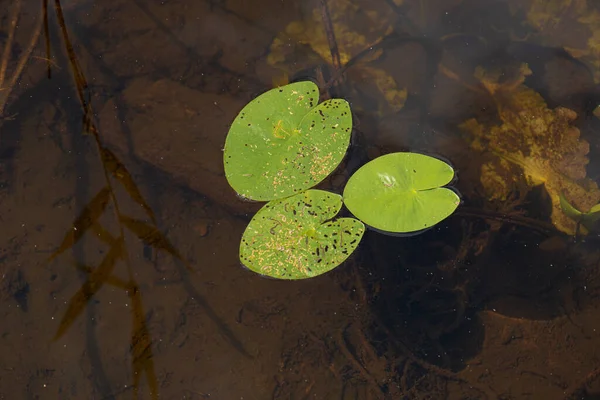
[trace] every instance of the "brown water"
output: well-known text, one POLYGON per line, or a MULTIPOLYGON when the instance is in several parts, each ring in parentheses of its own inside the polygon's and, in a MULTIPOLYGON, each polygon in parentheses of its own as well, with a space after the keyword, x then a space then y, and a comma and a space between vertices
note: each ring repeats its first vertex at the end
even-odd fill
MULTIPOLYGON (((523 84, 540 94, 550 111, 561 105, 575 111, 577 118, 569 122, 589 144, 587 178, 599 178, 599 123, 592 113, 600 97, 595 83, 598 55, 592 46, 600 10, 590 1, 556 1, 553 9, 538 1, 382 0, 326 1, 342 65, 348 63, 341 83, 326 94, 348 98, 356 115, 352 145, 343 164, 320 187, 340 193, 350 174, 373 157, 390 152, 411 150, 439 155, 456 167, 463 203, 455 214, 430 231, 411 237, 392 237, 368 230, 356 254, 333 272, 306 281, 286 282, 263 278, 242 267, 238 259, 239 239, 259 204, 240 201, 223 176, 222 149, 230 122, 248 101, 275 85, 299 79, 314 79, 324 86, 336 72, 323 22, 323 2, 259 1, 48 1, 46 31, 40 1, 21 0, 14 38, 10 39, 14 0, 2 0, 0 10, 0 55, 11 41, 7 78, 0 86, 0 158, 0 399, 327 399, 600 399, 600 284, 598 236, 575 237, 552 226, 552 179, 533 189, 518 166, 507 164, 508 197, 497 201, 482 173, 482 165, 496 165, 491 141, 476 147, 458 126, 472 117, 485 126, 508 120, 501 111, 533 116, 531 104, 509 100, 523 84), (41 33, 8 99, 2 97, 37 28, 41 33), (490 72, 501 71, 498 82, 476 75, 477 65, 490 72), (523 76, 522 63, 527 63, 532 74, 523 76)), ((530 131, 516 126, 512 152, 531 152, 521 141, 530 131)), ((538 140, 560 161, 568 148, 555 148, 545 130, 538 140)))

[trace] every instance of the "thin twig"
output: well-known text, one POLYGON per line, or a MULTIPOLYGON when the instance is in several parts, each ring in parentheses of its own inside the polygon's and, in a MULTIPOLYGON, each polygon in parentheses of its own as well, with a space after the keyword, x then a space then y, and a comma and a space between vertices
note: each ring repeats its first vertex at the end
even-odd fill
MULTIPOLYGON (((12 47, 12 35, 15 33, 13 27, 15 26, 19 15, 15 15, 14 14, 8 41, 3 55, 2 64, 0 67, 0 93, 0 119, 4 112, 5 107, 11 92, 19 78, 34 48, 38 41, 43 23, 44 15, 42 13, 34 31, 28 46, 19 59, 13 75, 6 87, 2 87, 6 73, 9 57, 10 59, 10 47, 12 47)), ((15 6, 17 9, 20 4, 20 0, 18 0, 15 6)))
POLYGON ((587 392, 586 387, 596 380, 600 377, 600 368, 597 368, 585 376, 583 380, 573 389, 566 394, 565 400, 577 400, 586 397, 587 392))
POLYGON ((39 21, 29 43, 27 48, 21 57, 17 65, 17 67, 13 76, 7 87, 8 93, 13 88, 20 76, 24 68, 27 61, 28 61, 31 54, 38 41, 41 31, 43 16, 41 16, 39 21))
MULTIPOLYGON (((321 12, 324 25, 332 58, 332 63, 334 70, 334 74, 341 70, 342 67, 341 60, 332 22, 327 4, 327 0, 320 0, 321 8, 321 12)), ((339 76, 335 83, 339 84, 343 83, 343 76, 339 76)))
POLYGON ((536 230, 545 234, 561 234, 562 232, 558 231, 552 224, 532 218, 516 215, 509 215, 496 213, 481 209, 477 209, 466 207, 461 207, 453 214, 457 216, 472 217, 490 220, 494 220, 502 222, 521 226, 536 230))
POLYGON ((51 56, 50 35, 49 31, 48 12, 48 0, 43 0, 43 10, 44 32, 46 53, 47 67, 47 78, 50 79, 51 77, 51 56))
POLYGON ((0 66, 0 89, 4 82, 5 76, 12 49, 13 42, 21 4, 21 0, 17 0, 14 5, 13 12, 10 19, 10 24, 7 41, 4 50, 2 57, 2 62, 0 66))
POLYGON ((337 80, 345 74, 348 69, 357 64, 366 57, 371 55, 374 52, 381 50, 390 43, 395 43, 398 45, 405 42, 409 43, 411 42, 422 43, 422 39, 404 35, 399 35, 394 33, 377 39, 371 43, 366 45, 363 49, 351 58, 338 70, 333 72, 326 85, 321 88, 321 92, 327 90, 335 84, 337 80))

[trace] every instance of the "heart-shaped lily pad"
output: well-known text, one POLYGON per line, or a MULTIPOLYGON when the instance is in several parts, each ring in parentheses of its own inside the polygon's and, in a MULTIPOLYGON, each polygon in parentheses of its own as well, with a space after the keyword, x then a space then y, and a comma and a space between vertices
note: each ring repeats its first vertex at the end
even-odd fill
POLYGON ((336 168, 342 160, 349 144, 352 125, 352 118, 348 102, 342 99, 330 99, 318 105, 319 93, 317 85, 309 81, 303 81, 289 84, 263 93, 245 106, 233 121, 225 142, 224 155, 225 175, 232 188, 241 196, 252 200, 265 201, 287 197, 313 187, 320 182, 336 168))
POLYGON ((371 161, 360 168, 348 181, 343 194, 344 203, 353 214, 367 225, 380 230, 395 233, 404 233, 420 231, 436 224, 452 214, 460 202, 459 197, 453 190, 441 187, 453 180, 454 170, 450 165, 436 158, 416 153, 400 152, 385 155, 371 161))
POLYGON ((363 223, 353 218, 341 218, 331 220, 339 211, 342 205, 342 197, 336 194, 319 190, 309 190, 287 198, 272 201, 263 206, 252 219, 244 232, 240 247, 240 260, 249 269, 260 274, 280 279, 303 279, 318 276, 333 269, 344 261, 356 248, 366 228, 363 223))

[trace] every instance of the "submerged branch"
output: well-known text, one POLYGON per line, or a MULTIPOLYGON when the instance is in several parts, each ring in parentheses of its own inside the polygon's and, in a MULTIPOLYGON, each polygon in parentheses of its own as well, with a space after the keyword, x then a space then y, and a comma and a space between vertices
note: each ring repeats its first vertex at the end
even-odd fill
POLYGON ((19 16, 21 1, 17 0, 14 4, 14 6, 8 33, 8 38, 0 62, 0 123, 4 117, 4 110, 7 104, 11 92, 20 77, 23 70, 32 52, 38 41, 44 21, 44 13, 42 12, 33 32, 27 47, 17 61, 15 70, 5 86, 5 81, 7 77, 7 72, 14 41, 14 36, 19 16))
POLYGON ((453 215, 459 216, 479 218, 489 220, 493 220, 521 226, 535 230, 545 234, 559 234, 563 233, 559 231, 550 223, 532 218, 516 215, 501 214, 490 211, 465 207, 461 207, 453 215))
POLYGON ((334 75, 339 75, 334 82, 334 84, 339 84, 343 83, 343 75, 337 73, 342 70, 341 58, 339 52, 338 45, 335 36, 334 30, 329 11, 327 4, 327 0, 321 0, 320 3, 322 17, 324 26, 326 33, 331 54, 332 58, 332 63, 334 70, 334 75))

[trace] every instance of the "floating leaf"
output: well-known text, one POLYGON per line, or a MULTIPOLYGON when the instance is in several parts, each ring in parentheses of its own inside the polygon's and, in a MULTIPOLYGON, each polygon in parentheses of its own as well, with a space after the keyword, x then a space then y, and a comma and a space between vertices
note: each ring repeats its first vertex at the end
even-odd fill
POLYGON ((416 232, 435 225, 453 213, 460 201, 458 195, 450 189, 440 187, 447 184, 453 179, 454 171, 447 163, 432 157, 416 153, 399 152, 385 155, 371 161, 359 169, 349 180, 344 190, 344 203, 353 214, 366 224, 384 231, 398 233, 416 232))
POLYGON ((133 398, 138 399, 139 382, 144 372, 147 376, 148 383, 152 399, 158 399, 158 384, 154 367, 152 348, 152 341, 146 324, 145 315, 143 309, 141 296, 138 285, 132 284, 129 294, 132 303, 133 319, 130 349, 132 356, 133 384, 133 398))
POLYGON ((588 232, 593 231, 598 231, 598 221, 600 221, 600 204, 597 204, 590 208, 590 210, 586 212, 583 212, 579 210, 568 201, 563 194, 560 194, 560 205, 564 213, 571 219, 585 227, 588 232))
POLYGON ((580 220, 583 214, 581 211, 576 208, 571 204, 568 201, 564 196, 565 195, 561 193, 559 196, 559 200, 561 208, 566 215, 570 218, 576 221, 580 220))
POLYGON ((119 238, 110 249, 98 267, 91 272, 82 286, 74 296, 70 299, 68 307, 60 323, 54 338, 55 341, 62 336, 68 329, 81 313, 84 309, 87 303, 101 288, 109 279, 115 267, 118 260, 123 257, 124 248, 122 238, 119 238))
POLYGON ((138 220, 122 215, 120 215, 120 221, 137 236, 141 240, 147 245, 159 250, 164 250, 172 256, 183 262, 186 267, 190 270, 192 270, 191 266, 186 261, 179 252, 163 234, 157 228, 147 224, 146 222, 138 220))
POLYGON ((321 190, 310 190, 285 199, 271 201, 258 211, 244 232, 240 248, 240 259, 245 266, 257 273, 281 279, 302 279, 318 276, 331 270, 343 262, 357 247, 364 232, 364 224, 354 218, 342 218, 331 220, 339 211, 342 205, 341 196, 321 190))
POLYGON ((141 206, 154 224, 156 224, 156 219, 154 213, 151 208, 145 200, 134 181, 131 175, 125 167, 109 149, 102 147, 100 150, 102 160, 106 169, 120 182, 131 197, 131 198, 141 206))
POLYGON ((94 225, 105 210, 110 198, 110 189, 106 186, 96 194, 96 195, 84 208, 73 224, 72 228, 65 236, 62 243, 56 251, 50 256, 48 261, 52 260, 78 242, 88 229, 94 225))
POLYGON ((308 81, 294 83, 263 93, 244 107, 233 122, 226 139, 224 153, 225 174, 229 183, 241 196, 254 200, 265 201, 287 197, 308 189, 319 183, 337 167, 342 160, 349 144, 352 122, 349 104, 344 99, 330 99, 318 105, 319 93, 317 85, 308 81))

